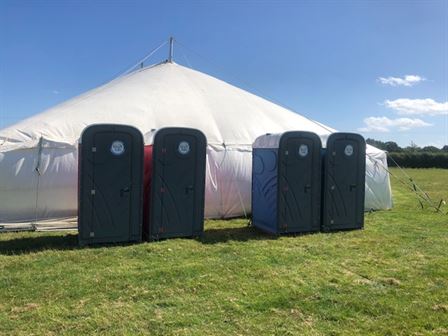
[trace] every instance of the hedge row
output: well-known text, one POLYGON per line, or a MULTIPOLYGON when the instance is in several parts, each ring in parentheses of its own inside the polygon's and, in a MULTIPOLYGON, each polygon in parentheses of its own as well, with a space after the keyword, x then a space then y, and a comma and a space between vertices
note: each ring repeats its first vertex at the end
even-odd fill
POLYGON ((409 168, 444 168, 448 169, 448 153, 417 153, 419 152, 414 153, 410 152, 404 153, 388 153, 388 164, 390 168, 396 166, 393 160, 397 162, 399 166, 409 168))

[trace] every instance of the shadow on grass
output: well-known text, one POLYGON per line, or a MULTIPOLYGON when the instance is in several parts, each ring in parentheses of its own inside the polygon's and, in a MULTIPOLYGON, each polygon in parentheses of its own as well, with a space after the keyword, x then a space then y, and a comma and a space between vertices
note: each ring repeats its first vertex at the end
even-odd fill
POLYGON ((240 241, 242 242, 252 240, 274 240, 279 237, 276 235, 271 235, 261 231, 253 227, 249 226, 243 227, 229 228, 215 229, 211 229, 205 230, 203 235, 200 239, 201 242, 205 244, 213 244, 226 242, 231 241, 240 241))
POLYGON ((4 241, 0 241, 0 255, 18 255, 29 254, 49 250, 56 250, 61 251, 68 250, 89 249, 93 249, 107 247, 128 246, 134 244, 131 242, 102 243, 80 246, 78 240, 78 234, 69 234, 62 236, 52 236, 54 235, 31 237, 23 237, 4 241))
POLYGON ((48 250, 71 250, 79 248, 77 235, 71 234, 72 235, 56 236, 51 235, 47 236, 29 237, 24 237, 2 241, 0 241, 0 254, 5 255, 15 255, 26 254, 48 250))
MULTIPOLYGON (((34 253, 49 250, 71 250, 95 248, 119 246, 128 246, 133 244, 132 242, 96 244, 85 246, 79 246, 77 234, 55 235, 31 237, 24 237, 8 240, 0 241, 0 255, 18 255, 34 253)), ((223 243, 231 241, 237 241, 244 242, 252 240, 276 240, 281 236, 269 234, 250 226, 243 227, 208 229, 204 231, 204 234, 197 240, 204 244, 212 244, 223 243)), ((285 236, 302 236, 308 234, 289 234, 285 236)))

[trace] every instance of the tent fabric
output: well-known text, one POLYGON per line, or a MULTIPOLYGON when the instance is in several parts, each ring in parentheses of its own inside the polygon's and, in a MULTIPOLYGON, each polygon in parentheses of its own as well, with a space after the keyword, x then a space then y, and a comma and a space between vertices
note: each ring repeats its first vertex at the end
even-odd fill
MULTIPOLYGON (((136 71, 15 124, 0 131, 0 222, 28 222, 69 218, 77 215, 77 196, 78 142, 83 129, 88 125, 100 123, 126 124, 136 127, 150 138, 152 130, 173 126, 197 128, 205 134, 208 142, 207 153, 206 193, 205 217, 210 218, 229 218, 250 213, 251 195, 251 160, 252 144, 257 137, 266 133, 278 133, 290 130, 305 130, 317 133, 325 146, 327 136, 334 130, 250 93, 208 75, 174 63, 163 63, 136 71)), ((389 177, 384 168, 387 164, 386 153, 368 145, 366 180, 366 207, 370 209, 387 209, 392 207, 392 200, 389 177)))

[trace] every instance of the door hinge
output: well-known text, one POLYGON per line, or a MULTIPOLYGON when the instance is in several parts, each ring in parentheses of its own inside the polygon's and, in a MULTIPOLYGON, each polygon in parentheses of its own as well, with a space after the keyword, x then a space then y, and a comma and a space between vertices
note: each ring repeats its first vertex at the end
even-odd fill
POLYGON ((97 148, 96 147, 92 147, 91 150, 92 152, 96 152, 97 150, 97 148))
POLYGON ((96 193, 95 189, 92 189, 91 191, 91 195, 95 195, 95 191, 96 193))

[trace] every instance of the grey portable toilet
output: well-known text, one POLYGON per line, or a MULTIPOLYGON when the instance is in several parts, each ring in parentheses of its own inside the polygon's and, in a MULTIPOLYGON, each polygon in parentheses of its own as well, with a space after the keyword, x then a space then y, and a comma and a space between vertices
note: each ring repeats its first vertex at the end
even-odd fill
POLYGON ((144 238, 151 241, 164 238, 201 236, 203 232, 205 189, 206 152, 206 136, 197 129, 173 127, 158 129, 153 135, 153 142, 152 149, 147 151, 150 154, 145 157, 145 166, 150 167, 150 181, 144 184, 150 185, 150 194, 145 196, 145 203, 149 203, 148 209, 147 220, 145 218, 144 238), (146 160, 153 160, 149 165, 146 160))
POLYGON ((253 144, 252 200, 252 222, 255 227, 273 234, 315 232, 320 230, 321 176, 321 140, 315 133, 300 131, 292 131, 279 134, 268 134, 258 137, 253 144))
POLYGON ((80 245, 136 241, 141 241, 142 220, 143 158, 143 137, 139 130, 131 126, 110 124, 98 124, 87 127, 82 133, 79 146, 79 163, 78 170, 79 174, 78 191, 78 219, 79 241, 80 245))
POLYGON ((366 144, 364 139, 361 135, 352 133, 333 133, 328 137, 324 160, 323 177, 324 181, 323 185, 322 230, 325 232, 338 230, 363 229, 364 221, 365 184, 366 162, 366 144))

